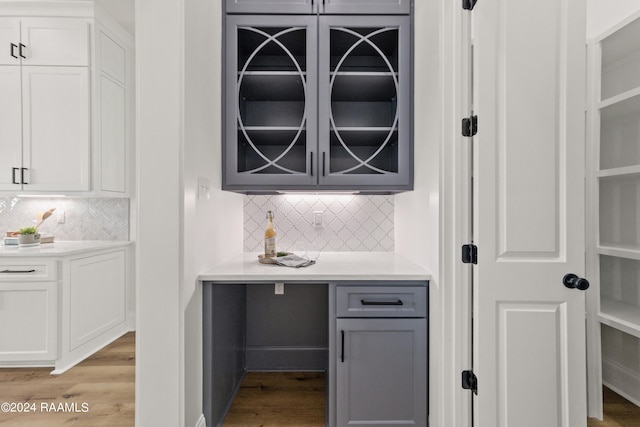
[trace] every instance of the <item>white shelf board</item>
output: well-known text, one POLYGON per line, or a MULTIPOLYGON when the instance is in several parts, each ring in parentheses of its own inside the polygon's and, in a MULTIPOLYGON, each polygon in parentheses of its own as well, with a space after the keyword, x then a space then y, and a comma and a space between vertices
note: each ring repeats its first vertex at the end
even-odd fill
POLYGON ((604 35, 599 40, 603 45, 603 56, 602 61, 604 67, 616 62, 638 51, 638 44, 637 42, 640 38, 640 15, 636 14, 632 19, 624 23, 608 34, 604 35))
POLYGON ((243 73, 240 71, 238 71, 238 76, 242 75, 247 76, 293 76, 306 75, 306 71, 302 71, 302 73, 295 71, 289 71, 269 70, 267 71, 246 71, 243 73))
POLYGON ((614 328, 634 336, 640 339, 640 307, 624 303, 608 298, 601 298, 600 307, 600 312, 598 316, 600 322, 614 328))
POLYGON ((621 167, 616 168, 604 169, 597 172, 596 175, 598 178, 621 177, 628 177, 636 175, 640 175, 640 165, 635 165, 631 166, 621 167))
POLYGON ((331 128, 338 131, 357 132, 388 132, 392 130, 396 130, 398 128, 386 127, 353 127, 340 126, 331 128))
POLYGON ((602 112, 603 115, 620 117, 621 113, 628 114, 637 113, 640 109, 640 87, 636 87, 606 99, 598 103, 598 107, 602 112))
MULTIPOLYGON (((273 132, 278 131, 297 131, 301 128, 298 126, 244 126, 244 129, 247 131, 273 132)), ((306 127, 303 127, 302 130, 306 130, 306 127)), ((240 126, 237 130, 241 130, 240 126)))
POLYGON ((613 244, 603 243, 596 248, 596 252, 601 255, 605 255, 618 257, 627 259, 640 260, 640 248, 637 246, 627 245, 613 244))
POLYGON ((372 77, 379 76, 377 77, 394 76, 392 75, 398 76, 398 72, 394 72, 386 71, 388 72, 370 71, 340 71, 336 73, 335 71, 331 71, 330 76, 336 75, 339 76, 365 76, 369 77, 374 76, 372 77))

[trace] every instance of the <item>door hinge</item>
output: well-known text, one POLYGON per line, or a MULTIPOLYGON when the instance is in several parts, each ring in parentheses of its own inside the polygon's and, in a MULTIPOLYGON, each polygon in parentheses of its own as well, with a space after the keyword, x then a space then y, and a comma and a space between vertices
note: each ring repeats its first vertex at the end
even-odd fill
POLYGON ((476 375, 471 370, 466 370, 462 372, 462 388, 466 390, 471 390, 474 394, 478 395, 477 388, 478 383, 476 375))
POLYGON ((477 114, 468 118, 464 118, 462 121, 462 135, 466 137, 471 137, 477 135, 478 125, 478 119, 477 114))
POLYGON ((466 244, 462 246, 462 262, 466 264, 472 263, 473 264, 477 264, 478 250, 477 246, 473 244, 466 244))
POLYGON ((466 10, 473 10, 474 7, 477 2, 477 0, 462 0, 463 9, 466 10))

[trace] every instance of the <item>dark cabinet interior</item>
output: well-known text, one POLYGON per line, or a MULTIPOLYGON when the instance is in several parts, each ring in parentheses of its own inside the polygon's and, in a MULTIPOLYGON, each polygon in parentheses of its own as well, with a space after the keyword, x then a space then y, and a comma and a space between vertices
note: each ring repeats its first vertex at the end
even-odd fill
POLYGON ((396 15, 383 16, 299 15, 238 15, 226 15, 225 97, 223 189, 242 192, 272 192, 291 190, 342 190, 385 193, 412 190, 413 173, 411 115, 411 45, 410 16, 396 15))

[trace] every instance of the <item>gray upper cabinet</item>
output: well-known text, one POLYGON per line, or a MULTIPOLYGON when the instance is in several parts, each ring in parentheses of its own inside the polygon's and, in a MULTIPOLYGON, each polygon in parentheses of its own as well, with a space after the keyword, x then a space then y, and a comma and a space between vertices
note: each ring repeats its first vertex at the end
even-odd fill
MULTIPOLYGON (((223 189, 242 192, 266 192, 303 190, 355 191, 385 193, 411 190, 413 185, 413 157, 411 95, 412 85, 410 16, 394 15, 341 16, 337 15, 238 15, 226 15, 226 43, 223 189)), ((336 2, 326 0, 328 4, 355 4, 355 0, 336 2)))
POLYGON ((410 0, 378 0, 374 1, 368 0, 317 0, 319 12, 325 14, 409 14, 411 9, 410 0))
POLYGON ((320 183, 324 187, 347 186, 362 189, 384 188, 409 189, 412 174, 410 124, 410 49, 409 16, 328 16, 320 18, 319 125, 319 144, 321 164, 320 183))
POLYGON ((226 0, 225 4, 227 13, 262 14, 357 14, 363 15, 368 14, 409 14, 411 9, 410 0, 378 0, 374 1, 368 0, 226 0))
POLYGON ((225 188, 238 190, 290 188, 315 185, 314 156, 317 145, 317 104, 316 93, 317 87, 316 18, 308 16, 247 16, 239 15, 227 18, 226 86, 225 157, 225 188))

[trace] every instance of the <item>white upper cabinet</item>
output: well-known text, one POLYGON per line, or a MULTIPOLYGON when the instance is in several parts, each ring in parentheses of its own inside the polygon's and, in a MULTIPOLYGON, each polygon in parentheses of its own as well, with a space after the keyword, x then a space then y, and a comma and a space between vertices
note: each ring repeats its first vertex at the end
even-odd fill
POLYGON ((20 63, 19 49, 20 37, 20 20, 15 18, 0 18, 0 65, 19 65, 20 63))
POLYGON ((19 65, 76 66, 89 66, 89 23, 86 19, 68 18, 0 18, 0 65, 19 65))
POLYGON ((15 6, 0 7, 0 87, 3 95, 0 101, 0 131, 3 152, 0 161, 0 191, 23 192, 65 192, 124 197, 130 196, 133 140, 132 38, 108 17, 93 9, 92 1, 75 4, 51 2, 49 7, 34 12, 20 9, 15 6), (2 17, 3 12, 12 17, 2 17))
POLYGON ((21 105, 21 72, 20 67, 0 66, 0 107, 0 138, 2 150, 0 157, 0 190, 12 190, 18 185, 13 182, 19 182, 18 177, 22 161, 22 134, 21 109, 16 107, 21 105))
POLYGON ((51 67, 36 66, 23 68, 22 77, 23 137, 23 157, 21 175, 21 182, 25 191, 85 191, 90 189, 89 175, 90 157, 89 144, 90 136, 89 71, 87 67, 51 67))

